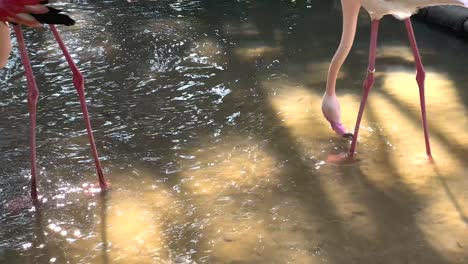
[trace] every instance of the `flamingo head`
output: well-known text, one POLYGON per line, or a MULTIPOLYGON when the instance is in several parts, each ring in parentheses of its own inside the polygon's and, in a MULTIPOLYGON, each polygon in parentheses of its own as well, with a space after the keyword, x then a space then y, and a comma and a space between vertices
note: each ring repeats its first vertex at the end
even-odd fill
POLYGON ((340 105, 336 96, 337 95, 329 95, 325 94, 322 100, 322 112, 324 116, 330 124, 333 130, 340 136, 348 138, 352 138, 353 134, 346 131, 345 127, 341 124, 341 110, 340 105))

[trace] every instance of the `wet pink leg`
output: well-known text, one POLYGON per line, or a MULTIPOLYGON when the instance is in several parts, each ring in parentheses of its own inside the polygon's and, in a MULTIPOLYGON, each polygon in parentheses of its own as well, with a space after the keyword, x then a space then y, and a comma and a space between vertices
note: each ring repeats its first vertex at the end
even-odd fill
POLYGON ((36 179, 37 172, 36 157, 36 136, 35 132, 36 124, 36 110, 39 93, 35 80, 29 58, 27 52, 23 35, 20 25, 15 25, 14 28, 18 43, 21 57, 23 65, 25 69, 28 86, 28 106, 30 118, 30 137, 31 155, 31 195, 34 206, 38 204, 37 186, 36 179))
POLYGON ((50 28, 64 55, 73 73, 73 82, 76 88, 79 98, 84 118, 89 139, 92 151, 99 180, 99 184, 102 191, 109 187, 103 175, 102 169, 99 158, 94 138, 87 108, 85 96, 84 91, 84 79, 81 73, 78 68, 73 61, 70 55, 55 26, 56 25, 49 25, 50 28))
POLYGON ((364 89, 359 111, 355 127, 354 134, 349 153, 349 157, 351 158, 354 156, 356 144, 357 143, 358 135, 359 130, 362 117, 369 93, 374 83, 375 63, 376 57, 377 41, 379 24, 380 20, 373 20, 371 27, 371 39, 369 52, 369 56, 367 77, 364 83, 364 89))
POLYGON ((426 74, 422 63, 419 51, 413 29, 412 24, 410 19, 405 19, 405 23, 411 47, 413 52, 417 70, 416 78, 419 88, 420 97, 420 101, 422 116, 424 135, 425 139, 426 151, 427 156, 431 158, 431 152, 427 122, 426 116, 425 97, 425 78, 426 74))

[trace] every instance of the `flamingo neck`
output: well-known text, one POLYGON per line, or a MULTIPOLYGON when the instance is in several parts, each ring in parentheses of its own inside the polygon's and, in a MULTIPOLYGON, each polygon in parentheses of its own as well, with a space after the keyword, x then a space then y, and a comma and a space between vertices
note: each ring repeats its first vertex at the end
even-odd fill
POLYGON ((341 39, 339 46, 331 62, 328 73, 326 89, 326 95, 331 96, 336 96, 336 83, 340 69, 344 62, 348 56, 353 44, 356 32, 357 22, 359 12, 361 5, 359 0, 341 0, 342 6, 343 19, 343 23, 341 39))

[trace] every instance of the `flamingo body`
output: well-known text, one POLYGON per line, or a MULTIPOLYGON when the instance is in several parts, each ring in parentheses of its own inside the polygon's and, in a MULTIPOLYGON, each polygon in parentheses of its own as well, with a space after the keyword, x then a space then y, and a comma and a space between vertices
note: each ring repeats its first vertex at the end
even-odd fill
POLYGON ((410 17, 421 8, 440 5, 456 5, 468 7, 468 0, 341 0, 343 15, 343 29, 340 44, 332 60, 328 73, 326 92, 322 101, 322 111, 324 116, 336 133, 341 136, 349 135, 341 123, 341 109, 335 91, 336 81, 338 77, 339 71, 350 51, 353 44, 356 31, 358 14, 362 6, 369 14, 372 20, 371 33, 371 40, 369 52, 369 61, 367 71, 367 77, 364 83, 363 95, 354 131, 353 139, 349 153, 350 158, 354 155, 361 120, 369 93, 374 83, 375 64, 379 23, 380 19, 386 15, 391 15, 400 20, 404 20, 416 65, 416 80, 419 87, 420 98, 422 117, 427 156, 431 158, 431 153, 426 115, 425 98, 425 73, 414 34, 410 17))
POLYGON ((48 8, 48 12, 43 14, 31 14, 37 21, 43 24, 52 24, 54 25, 59 24, 69 26, 75 25, 75 21, 67 15, 63 14, 62 15, 62 10, 57 9, 50 7, 46 7, 48 8))
MULTIPOLYGON (((44 6, 49 1, 45 0, 0 0, 0 21, 11 21, 15 23, 19 22, 27 25, 36 26, 38 23, 43 24, 48 24, 73 74, 73 82, 78 94, 83 114, 98 177, 101 190, 106 190, 109 186, 104 178, 95 143, 88 112, 84 92, 84 80, 83 76, 73 61, 54 24, 72 25, 76 22, 61 11, 52 7, 44 6)), ((17 38, 22 62, 25 69, 28 86, 28 105, 30 116, 31 173, 31 194, 32 200, 35 205, 38 203, 37 184, 36 177, 37 173, 36 152, 36 110, 39 94, 26 48, 21 26, 17 23, 14 28, 17 38)))
POLYGON ((421 8, 425 7, 441 5, 455 5, 468 6, 468 0, 360 0, 363 7, 367 10, 370 15, 372 19, 379 19, 386 15, 392 15, 399 20, 403 20, 408 18, 415 13, 421 8))

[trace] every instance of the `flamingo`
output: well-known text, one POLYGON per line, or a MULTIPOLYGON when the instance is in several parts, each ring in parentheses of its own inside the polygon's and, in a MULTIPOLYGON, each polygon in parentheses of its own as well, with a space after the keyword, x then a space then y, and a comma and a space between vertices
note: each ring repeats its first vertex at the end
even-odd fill
POLYGON ((346 137, 352 137, 352 143, 347 157, 352 159, 355 152, 356 144, 361 121, 368 95, 374 83, 375 64, 378 32, 380 19, 386 15, 393 15, 396 19, 404 21, 407 31, 416 66, 416 80, 419 87, 420 101, 425 142, 427 158, 432 158, 427 125, 425 99, 425 72, 418 49, 410 17, 421 8, 430 6, 443 5, 456 5, 468 7, 468 0, 341 0, 343 20, 343 27, 340 44, 331 62, 328 73, 326 91, 322 100, 322 112, 324 116, 331 125, 332 128, 338 135, 346 137), (348 55, 353 44, 356 31, 358 14, 362 6, 369 14, 371 19, 371 37, 367 73, 367 77, 364 82, 363 87, 363 94, 355 126, 354 135, 347 132, 341 121, 341 113, 340 106, 335 91, 336 80, 341 67, 348 55))
POLYGON ((109 186, 104 177, 97 150, 88 113, 84 91, 84 78, 78 68, 73 61, 54 24, 74 25, 75 21, 61 11, 45 5, 49 1, 37 0, 0 0, 0 21, 16 23, 14 30, 16 35, 22 61, 25 69, 28 86, 28 104, 30 120, 30 137, 31 183, 31 197, 34 206, 38 204, 37 182, 36 143, 36 135, 35 131, 36 123, 36 110, 39 92, 34 77, 26 48, 22 30, 20 24, 37 27, 43 24, 48 24, 73 74, 73 82, 78 94, 82 110, 94 160, 101 190, 106 190, 109 186))

